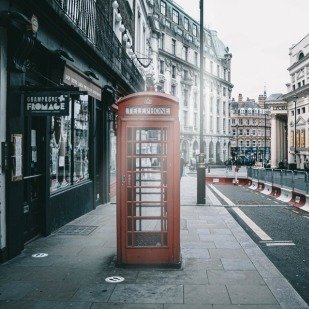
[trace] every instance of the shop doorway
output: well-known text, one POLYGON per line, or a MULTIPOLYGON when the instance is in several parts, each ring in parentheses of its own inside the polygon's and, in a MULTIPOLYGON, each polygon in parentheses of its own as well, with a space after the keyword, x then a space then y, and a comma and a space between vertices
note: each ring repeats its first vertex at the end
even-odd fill
POLYGON ((95 206, 97 206, 103 203, 104 189, 103 177, 104 165, 104 132, 103 119, 104 111, 103 113, 102 103, 97 101, 95 107, 95 132, 94 155, 94 169, 95 185, 94 183, 95 190, 94 194, 95 206))
POLYGON ((45 184, 46 174, 44 170, 45 146, 46 140, 44 134, 46 131, 46 120, 42 117, 26 117, 26 121, 24 145, 24 178, 23 176, 24 184, 23 220, 24 222, 24 244, 35 238, 42 233, 43 224, 43 220, 45 188, 45 184))

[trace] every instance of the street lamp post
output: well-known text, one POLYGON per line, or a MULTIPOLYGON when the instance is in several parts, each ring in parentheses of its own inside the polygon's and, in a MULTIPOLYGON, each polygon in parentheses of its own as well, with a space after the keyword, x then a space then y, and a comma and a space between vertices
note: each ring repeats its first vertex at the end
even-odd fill
POLYGON ((200 153, 198 158, 197 171, 197 204, 205 204, 205 164, 204 141, 203 136, 204 126, 204 115, 203 111, 204 99, 203 93, 204 83, 204 29, 204 15, 203 17, 204 9, 204 1, 200 0, 200 139, 199 137, 200 145, 200 153))
POLYGON ((238 143, 238 123, 236 126, 236 160, 235 160, 237 163, 238 159, 238 154, 239 150, 238 143))
POLYGON ((266 167, 266 137, 267 139, 266 135, 266 131, 267 133, 266 128, 267 130, 266 124, 266 120, 267 114, 265 109, 264 112, 264 118, 265 116, 264 121, 264 167, 266 167))
POLYGON ((299 97, 295 95, 293 96, 294 108, 294 162, 296 165, 295 167, 297 168, 297 160, 296 156, 297 152, 296 145, 297 141, 296 134, 296 123, 297 119, 296 112, 296 103, 298 98, 299 97))

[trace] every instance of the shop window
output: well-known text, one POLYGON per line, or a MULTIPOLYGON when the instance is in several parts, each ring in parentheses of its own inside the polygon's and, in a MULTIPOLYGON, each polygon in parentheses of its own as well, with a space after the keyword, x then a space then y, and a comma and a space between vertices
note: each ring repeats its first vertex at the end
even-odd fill
POLYGON ((52 193, 65 188, 74 184, 80 182, 89 178, 89 120, 88 97, 87 95, 82 95, 70 101, 69 116, 51 116, 50 139, 50 192, 52 193))

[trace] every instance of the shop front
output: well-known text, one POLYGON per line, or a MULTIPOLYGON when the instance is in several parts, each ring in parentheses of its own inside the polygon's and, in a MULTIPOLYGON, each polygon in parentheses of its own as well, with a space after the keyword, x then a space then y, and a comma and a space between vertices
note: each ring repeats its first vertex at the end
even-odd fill
POLYGON ((28 38, 31 43, 29 47, 28 65, 23 67, 18 54, 13 52, 18 46, 18 35, 23 39, 26 35, 14 29, 16 39, 9 40, 10 63, 19 63, 20 67, 15 67, 9 71, 8 78, 7 122, 7 141, 9 141, 7 149, 6 202, 6 217, 7 245, 3 261, 19 254, 26 243, 42 235, 46 236, 72 220, 90 211, 100 204, 109 202, 109 123, 108 116, 111 99, 102 98, 103 85, 96 84, 80 70, 78 62, 73 68, 33 38, 28 38))

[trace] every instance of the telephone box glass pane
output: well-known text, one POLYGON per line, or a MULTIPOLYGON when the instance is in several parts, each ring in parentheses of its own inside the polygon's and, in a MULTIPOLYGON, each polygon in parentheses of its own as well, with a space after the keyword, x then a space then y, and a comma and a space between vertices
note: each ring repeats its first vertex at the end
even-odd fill
POLYGON ((132 247, 167 246, 167 188, 167 128, 135 128, 129 127, 127 133, 128 138, 127 147, 127 246, 132 247))

